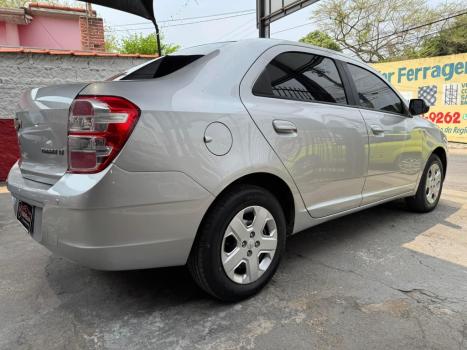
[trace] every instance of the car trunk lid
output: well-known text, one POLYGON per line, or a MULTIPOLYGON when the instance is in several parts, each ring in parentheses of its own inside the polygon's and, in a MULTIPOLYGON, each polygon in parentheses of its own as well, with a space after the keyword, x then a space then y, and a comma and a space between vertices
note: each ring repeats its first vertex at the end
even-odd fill
POLYGON ((87 84, 83 83, 52 86, 28 90, 22 95, 16 115, 16 120, 20 150, 20 168, 24 178, 48 184, 53 184, 68 170, 67 147, 68 119, 70 106, 77 95, 87 84))

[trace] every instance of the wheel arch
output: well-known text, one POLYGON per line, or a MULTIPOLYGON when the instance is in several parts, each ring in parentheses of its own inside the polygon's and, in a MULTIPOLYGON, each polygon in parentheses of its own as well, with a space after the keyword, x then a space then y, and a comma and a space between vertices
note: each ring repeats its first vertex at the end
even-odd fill
POLYGON ((199 227, 202 226, 204 219, 210 211, 215 206, 219 199, 229 191, 236 186, 246 184, 261 187, 267 190, 277 198, 283 210, 285 216, 287 227, 287 235, 289 235, 293 232, 295 220, 295 205, 293 193, 288 184, 280 177, 274 174, 266 172, 256 172, 254 173, 246 174, 234 180, 222 189, 211 204, 204 215, 199 227))
POLYGON ((241 184, 249 184, 264 188, 273 194, 279 202, 283 210, 286 219, 287 227, 287 234, 289 235, 293 232, 295 216, 295 209, 294 198, 291 190, 285 181, 278 176, 270 173, 262 172, 258 173, 254 173, 246 175, 236 180, 227 186, 221 193, 229 189, 234 186, 241 184))
POLYGON ((442 147, 437 147, 439 148, 434 149, 432 153, 433 154, 437 155, 440 158, 441 162, 442 162, 444 175, 446 174, 447 168, 447 154, 446 150, 442 147))

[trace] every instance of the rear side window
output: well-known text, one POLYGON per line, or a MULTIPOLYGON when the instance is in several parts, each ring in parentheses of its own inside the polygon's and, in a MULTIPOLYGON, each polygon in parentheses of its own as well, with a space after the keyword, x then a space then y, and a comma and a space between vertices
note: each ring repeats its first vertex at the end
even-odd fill
POLYGON ((404 113, 403 105, 401 100, 393 90, 380 78, 376 75, 364 69, 354 65, 349 64, 348 67, 352 78, 356 86, 360 105, 364 107, 388 112, 399 113, 404 113))
POLYGON ((282 98, 301 101, 322 102, 346 104, 347 100, 342 82, 335 64, 332 59, 316 55, 299 52, 287 52, 279 55, 269 63, 258 79, 253 88, 253 94, 260 96, 282 98))
POLYGON ((148 79, 152 79, 162 77, 170 74, 187 66, 202 57, 204 55, 169 55, 156 60, 146 65, 122 78, 121 80, 129 80, 148 79))

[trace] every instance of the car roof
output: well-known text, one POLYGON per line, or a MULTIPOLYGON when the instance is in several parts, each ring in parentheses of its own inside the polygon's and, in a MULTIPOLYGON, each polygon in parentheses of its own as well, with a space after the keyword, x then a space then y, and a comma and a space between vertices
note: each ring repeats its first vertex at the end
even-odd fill
POLYGON ((252 38, 250 39, 246 39, 235 41, 218 42, 199 45, 182 49, 176 52, 175 54, 206 54, 215 50, 228 46, 237 46, 238 48, 247 50, 247 47, 256 46, 256 45, 261 46, 265 49, 279 45, 284 45, 297 46, 305 48, 311 48, 324 54, 322 55, 338 57, 340 60, 366 66, 366 64, 360 60, 340 52, 304 43, 290 40, 267 38, 252 38))

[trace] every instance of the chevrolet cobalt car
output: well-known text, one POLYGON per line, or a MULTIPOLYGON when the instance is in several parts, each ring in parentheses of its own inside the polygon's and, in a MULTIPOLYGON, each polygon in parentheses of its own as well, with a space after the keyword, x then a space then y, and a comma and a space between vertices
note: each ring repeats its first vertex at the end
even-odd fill
POLYGON ((337 52, 286 41, 254 39, 246 41, 212 44, 187 49, 146 63, 108 81, 36 88, 26 92, 21 98, 15 119, 22 157, 11 169, 8 180, 17 218, 26 228, 32 238, 53 252, 86 266, 102 270, 124 270, 186 265, 199 286, 214 297, 225 300, 238 300, 256 293, 271 279, 284 253, 287 236, 329 220, 399 198, 405 198, 408 208, 416 212, 429 212, 438 205, 447 166, 447 142, 443 132, 422 116, 429 109, 422 99, 407 101, 372 68, 337 52))

